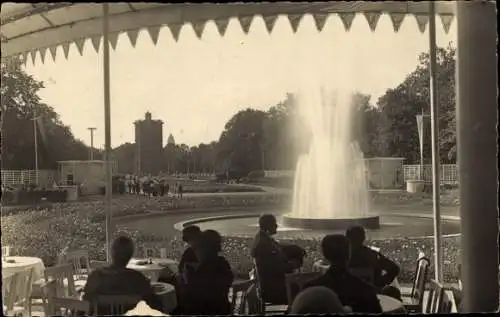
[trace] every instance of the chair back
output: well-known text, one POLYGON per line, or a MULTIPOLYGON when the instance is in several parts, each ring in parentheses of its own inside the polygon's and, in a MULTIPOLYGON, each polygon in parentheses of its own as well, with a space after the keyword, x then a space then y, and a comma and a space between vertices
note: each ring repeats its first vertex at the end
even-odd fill
POLYGON ((4 308, 4 315, 7 315, 7 312, 11 311, 15 305, 16 299, 16 295, 17 285, 19 278, 20 273, 16 273, 2 279, 2 301, 4 308))
POLYGON ((445 295, 444 288, 441 284, 436 281, 431 279, 429 284, 430 284, 429 294, 428 295, 424 313, 427 314, 435 314, 442 313, 444 309, 444 297, 445 295))
POLYGON ((240 282, 234 283, 231 288, 231 294, 230 298, 231 312, 236 315, 245 315, 246 311, 247 299, 249 291, 251 291, 251 287, 255 285, 255 280, 250 279, 240 282), (239 306, 238 304, 239 301, 239 306))
POLYGON ((138 302, 142 300, 141 296, 135 295, 98 295, 92 304, 93 308, 93 315, 122 315, 136 306, 138 302))
POLYGON ((53 298, 57 297, 56 295, 57 289, 56 280, 52 279, 50 279, 42 284, 40 287, 41 289, 41 298, 42 304, 44 311, 45 316, 52 316, 56 315, 54 307, 52 306, 53 298))
POLYGON ((11 256, 11 247, 9 246, 2 246, 2 257, 7 257, 11 256))
POLYGON ((15 305, 23 303, 26 309, 27 307, 28 299, 31 294, 32 286, 33 268, 13 274, 2 281, 2 299, 7 312, 11 311, 15 305))
POLYGON ((91 260, 90 263, 91 272, 92 271, 94 271, 100 268, 107 267, 109 265, 108 262, 104 261, 91 260))
POLYGON ((70 317, 77 316, 89 316, 91 313, 91 305, 89 301, 71 298, 53 297, 50 301, 49 305, 54 313, 53 315, 58 316, 70 317))
POLYGON ((142 248, 142 257, 147 258, 155 258, 158 253, 157 249, 153 246, 149 245, 147 245, 142 248))
POLYGON ((258 268, 256 259, 254 257, 253 259, 253 268, 254 272, 253 275, 253 279, 255 283, 255 292, 257 300, 258 312, 260 314, 264 314, 265 312, 265 304, 262 295, 262 290, 260 282, 260 276, 258 268))
POLYGON ((44 272, 45 280, 48 281, 52 279, 55 280, 55 297, 76 297, 77 295, 74 278, 74 270, 73 265, 68 263, 46 268, 44 272), (67 281, 65 284, 65 280, 67 281))
POLYGON ((350 268, 350 272, 355 276, 372 285, 374 285, 375 274, 374 269, 370 268, 350 268))
POLYGON ((91 267, 90 262, 89 255, 87 250, 73 250, 75 251, 70 251, 65 254, 63 263, 72 263, 74 270, 74 274, 79 275, 86 275, 90 273, 91 267))
POLYGON ((302 291, 305 284, 310 281, 322 275, 320 272, 300 272, 294 273, 286 274, 285 279, 286 288, 288 303, 288 305, 292 305, 293 301, 298 293, 302 291))
POLYGON ((167 259, 168 257, 167 253, 167 249, 165 248, 160 248, 160 258, 163 259, 167 259))
POLYGON ((424 257, 418 258, 417 265, 415 275, 410 295, 418 301, 419 305, 422 303, 427 279, 430 262, 428 258, 424 257))

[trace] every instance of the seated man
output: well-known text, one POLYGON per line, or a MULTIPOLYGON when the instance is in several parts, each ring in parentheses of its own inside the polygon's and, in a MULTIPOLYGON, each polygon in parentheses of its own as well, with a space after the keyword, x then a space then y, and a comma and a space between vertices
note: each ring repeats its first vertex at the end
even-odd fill
POLYGON ((327 235, 322 241, 322 251, 324 256, 330 263, 330 267, 325 274, 305 284, 304 288, 315 286, 323 286, 329 288, 335 292, 344 306, 349 306, 354 313, 381 313, 382 311, 377 295, 376 288, 350 273, 348 268, 349 258, 349 243, 345 236, 341 235, 327 235))
POLYGON ((178 295, 181 291, 182 286, 183 282, 183 277, 185 270, 186 265, 189 265, 195 263, 199 263, 195 253, 194 248, 199 237, 201 233, 200 227, 192 225, 187 227, 182 230, 182 239, 188 246, 183 253, 179 262, 177 274, 173 276, 172 271, 166 268, 162 271, 158 280, 160 282, 172 284, 176 286, 178 295))
MULTIPOLYGON (((111 249, 112 264, 110 266, 98 269, 92 272, 89 276, 83 291, 84 292, 83 299, 94 303, 99 295, 134 295, 139 297, 147 303, 152 309, 163 310, 161 300, 156 296, 149 280, 141 273, 126 267, 134 252, 134 243, 129 237, 122 236, 114 239, 111 249)), ((109 307, 98 307, 98 315, 105 315, 110 314, 109 307)), ((125 312, 135 307, 135 305, 126 308, 125 312)))
POLYGON ((228 315, 232 312, 228 296, 234 277, 230 265, 224 257, 218 255, 222 248, 221 237, 217 231, 211 230, 206 230, 200 234, 199 241, 195 248, 196 255, 198 259, 198 265, 185 266, 185 286, 179 302, 179 308, 174 314, 187 315, 228 315))
POLYGON ((366 236, 364 228, 359 226, 354 226, 347 229, 346 236, 350 244, 350 255, 349 268, 366 268, 373 269, 374 275, 374 286, 379 290, 380 290, 392 283, 394 279, 398 276, 400 270, 397 264, 392 261, 380 253, 364 245, 365 238, 366 236))
POLYGON ((301 266, 301 258, 289 259, 283 251, 282 246, 271 237, 277 233, 277 227, 276 218, 272 215, 268 214, 260 217, 259 222, 260 231, 256 235, 251 251, 251 255, 255 260, 259 276, 263 301, 278 305, 286 305, 288 302, 286 290, 285 279, 286 274, 292 272, 301 266))

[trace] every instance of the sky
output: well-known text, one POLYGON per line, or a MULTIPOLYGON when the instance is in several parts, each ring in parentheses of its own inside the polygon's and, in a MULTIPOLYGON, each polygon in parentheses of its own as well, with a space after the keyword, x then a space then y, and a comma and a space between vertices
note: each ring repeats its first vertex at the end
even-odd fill
MULTIPOLYGON (((372 33, 363 15, 358 14, 354 20, 350 32, 346 32, 339 17, 335 15, 330 16, 322 32, 317 33, 312 16, 305 16, 295 35, 286 17, 280 15, 270 36, 261 17, 254 18, 249 34, 245 35, 236 19, 231 19, 225 36, 221 37, 212 21, 208 22, 201 40, 197 38, 191 25, 185 24, 181 31, 179 41, 175 42, 167 26, 160 31, 158 44, 154 46, 146 30, 140 31, 136 47, 132 47, 126 34, 120 35, 116 51, 111 50, 111 136, 112 148, 126 142, 134 142, 134 121, 143 118, 146 111, 150 111, 154 119, 162 119, 164 145, 171 132, 177 142, 195 146, 202 142, 207 143, 218 139, 227 121, 237 112, 248 107, 265 110, 283 100, 286 94, 295 92, 320 77, 330 83, 371 95, 373 103, 390 88, 394 88, 416 67, 418 55, 429 48, 428 32, 420 33, 414 16, 406 16, 399 31, 395 33, 388 15, 381 16, 376 31, 372 33)), ((94 147, 104 148, 104 130, 102 48, 97 54, 88 39, 81 57, 73 43, 67 61, 60 46, 55 64, 47 51, 44 65, 38 53, 34 65, 28 60, 26 71, 37 79, 44 81, 46 87, 39 92, 42 100, 54 108, 64 123, 70 126, 75 136, 90 145, 89 127, 95 127, 94 147)), ((438 17, 437 22, 437 46, 446 46, 451 42, 456 43, 456 24, 452 24, 449 33, 445 34, 438 17)))

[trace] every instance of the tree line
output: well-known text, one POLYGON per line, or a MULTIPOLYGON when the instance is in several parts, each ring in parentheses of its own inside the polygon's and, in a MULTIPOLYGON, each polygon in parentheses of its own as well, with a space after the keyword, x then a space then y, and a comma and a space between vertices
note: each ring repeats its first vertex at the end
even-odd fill
MULTIPOLYGON (((308 150, 309 131, 298 113, 294 96, 288 93, 281 102, 270 107, 268 111, 255 110, 249 107, 236 113, 226 124, 218 140, 206 144, 202 143, 196 146, 176 143, 173 135, 169 135, 162 157, 162 170, 171 173, 218 173, 230 171, 245 175, 252 171, 294 169, 299 155, 308 150)), ((40 117, 38 126, 43 128, 39 141, 39 168, 54 168, 59 160, 84 160, 89 158, 89 148, 73 136, 69 128, 62 123, 54 110, 39 99, 38 92, 44 85, 25 73, 17 59, 8 63, 2 62, 2 86, 1 90, 2 116, 2 169, 34 169, 34 117, 40 117)), ((405 157, 405 164, 419 164, 420 152, 416 115, 430 112, 429 69, 429 54, 421 53, 417 67, 397 87, 389 89, 374 103, 371 96, 359 92, 354 95, 355 119, 353 125, 355 136, 360 145, 365 157, 405 157)), ((437 50, 437 66, 439 126, 440 137, 439 141, 441 161, 453 163, 456 159, 455 66, 456 50, 451 45, 437 50)), ((135 165, 135 144, 126 142, 113 150, 120 173, 133 173, 135 165)), ((425 163, 430 163, 430 123, 424 120, 425 133, 424 151, 425 163)), ((102 157, 100 151, 95 151, 95 160, 102 157)))

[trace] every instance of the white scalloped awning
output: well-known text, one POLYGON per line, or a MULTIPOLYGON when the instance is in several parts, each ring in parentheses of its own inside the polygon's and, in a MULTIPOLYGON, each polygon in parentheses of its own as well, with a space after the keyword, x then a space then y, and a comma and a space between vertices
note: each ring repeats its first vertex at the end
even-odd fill
MULTIPOLYGON (((332 1, 330 2, 311 2, 244 3, 224 4, 173 4, 151 3, 109 3, 110 21, 110 44, 115 49, 119 33, 126 32, 134 47, 140 29, 146 29, 150 35, 154 44, 157 43, 159 31, 163 27, 168 26, 177 41, 183 23, 191 23, 198 37, 202 36, 206 21, 214 21, 220 34, 224 35, 230 18, 237 17, 244 32, 248 33, 254 16, 262 16, 270 33, 279 14, 286 15, 294 31, 298 29, 302 17, 306 14, 311 14, 314 18, 317 28, 321 31, 329 14, 339 15, 348 32, 356 13, 363 13, 372 31, 376 30, 377 22, 382 14, 389 14, 395 31, 398 31, 405 17, 410 14, 415 17, 421 32, 425 30, 429 17, 429 1, 414 2, 410 1, 332 1)), ((2 3, 0 16, 1 20, 1 48, 3 57, 21 55, 25 58, 29 52, 33 58, 39 50, 43 62, 48 49, 54 59, 57 47, 62 46, 67 58, 70 43, 75 43, 81 54, 86 39, 90 39, 97 52, 99 48, 102 34, 102 4, 94 3, 2 3)), ((436 1, 436 13, 440 16, 445 32, 448 32, 455 13, 455 1, 436 1)))

